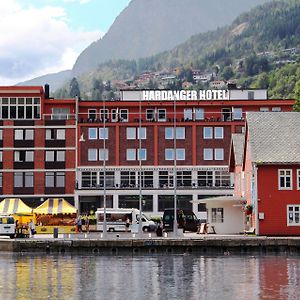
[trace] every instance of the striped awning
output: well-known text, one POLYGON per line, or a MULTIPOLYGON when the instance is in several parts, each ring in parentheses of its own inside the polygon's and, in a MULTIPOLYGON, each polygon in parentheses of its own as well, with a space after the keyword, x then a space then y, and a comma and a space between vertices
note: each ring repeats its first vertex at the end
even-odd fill
POLYGON ((0 213, 3 214, 32 214, 32 208, 31 208, 24 203, 20 198, 5 198, 0 204, 0 213))
POLYGON ((34 213, 39 214, 73 214, 77 213, 77 209, 66 201, 65 199, 61 198, 49 198, 43 203, 35 209, 34 208, 34 213))

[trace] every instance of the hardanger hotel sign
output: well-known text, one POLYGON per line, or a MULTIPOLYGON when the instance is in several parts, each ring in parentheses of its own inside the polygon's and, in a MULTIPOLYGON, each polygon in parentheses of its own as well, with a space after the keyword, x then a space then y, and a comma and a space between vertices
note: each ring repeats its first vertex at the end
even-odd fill
POLYGON ((191 100, 229 100, 229 94, 227 90, 198 90, 200 91, 192 90, 180 90, 176 91, 166 90, 146 90, 142 92, 142 100, 147 101, 165 101, 184 100, 182 101, 191 100))

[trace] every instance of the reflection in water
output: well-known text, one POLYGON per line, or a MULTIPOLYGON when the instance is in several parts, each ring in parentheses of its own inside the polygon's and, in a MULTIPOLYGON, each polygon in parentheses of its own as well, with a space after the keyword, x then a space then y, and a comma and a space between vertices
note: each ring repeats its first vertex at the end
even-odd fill
POLYGON ((0 257, 0 299, 8 300, 13 299, 109 299, 117 300, 126 298, 133 299, 300 299, 300 261, 298 257, 271 256, 262 257, 236 256, 215 257, 190 255, 117 256, 90 256, 68 255, 62 256, 40 255, 2 255, 0 257))

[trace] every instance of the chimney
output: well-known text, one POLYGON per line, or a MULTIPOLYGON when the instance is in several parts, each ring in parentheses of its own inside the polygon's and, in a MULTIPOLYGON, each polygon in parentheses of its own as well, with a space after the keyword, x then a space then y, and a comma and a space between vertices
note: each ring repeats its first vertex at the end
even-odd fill
POLYGON ((45 84, 45 89, 44 87, 45 91, 45 99, 49 99, 50 97, 50 88, 49 84, 45 84))

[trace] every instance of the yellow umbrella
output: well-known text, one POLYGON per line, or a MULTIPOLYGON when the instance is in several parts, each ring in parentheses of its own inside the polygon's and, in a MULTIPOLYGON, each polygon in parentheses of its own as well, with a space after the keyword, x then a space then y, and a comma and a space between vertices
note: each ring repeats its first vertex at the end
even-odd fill
POLYGON ((77 213, 77 209, 66 201, 65 199, 61 198, 49 198, 43 203, 35 209, 34 208, 34 213, 37 214, 72 214, 77 213))
POLYGON ((32 208, 31 208, 24 203, 20 198, 5 198, 0 204, 0 214, 21 214, 25 215, 28 214, 32 214, 32 208))

